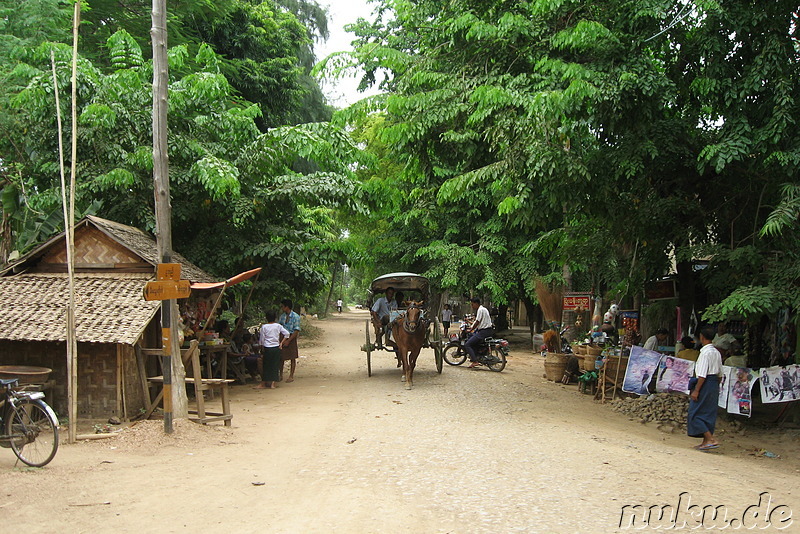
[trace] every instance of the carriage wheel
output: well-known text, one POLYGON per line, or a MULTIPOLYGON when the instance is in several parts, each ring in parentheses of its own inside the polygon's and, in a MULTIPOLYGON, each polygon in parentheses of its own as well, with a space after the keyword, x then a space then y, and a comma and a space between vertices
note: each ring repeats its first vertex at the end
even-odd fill
POLYGON ((366 322, 366 341, 365 348, 367 361, 367 365, 368 377, 371 377, 371 356, 372 344, 370 338, 370 327, 371 325, 369 319, 366 322))
POLYGON ((438 318, 434 318, 434 322, 433 344, 436 367, 438 373, 441 374, 443 369, 443 350, 441 337, 440 324, 438 318))
POLYGON ((441 375, 443 368, 443 352, 441 343, 436 343, 434 346, 434 353, 437 372, 441 375))

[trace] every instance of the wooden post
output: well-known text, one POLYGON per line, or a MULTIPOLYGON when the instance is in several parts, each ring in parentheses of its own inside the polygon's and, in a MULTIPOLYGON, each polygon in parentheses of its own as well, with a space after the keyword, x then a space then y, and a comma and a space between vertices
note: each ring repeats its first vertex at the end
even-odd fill
MULTIPOLYGON (((168 83, 166 0, 152 0, 152 22, 151 35, 153 55, 153 168, 157 244, 160 263, 171 263, 172 248, 170 187, 168 171, 167 118, 168 83)), ((162 301, 161 313, 162 337, 165 342, 163 360, 164 392, 164 429, 167 434, 173 432, 173 416, 188 417, 188 403, 181 371, 183 366, 180 358, 173 358, 172 354, 181 354, 178 344, 177 321, 172 321, 173 309, 176 305, 174 300, 162 301), (173 377, 177 379, 173 390, 173 377), (179 373, 172 373, 176 368, 179 373)))

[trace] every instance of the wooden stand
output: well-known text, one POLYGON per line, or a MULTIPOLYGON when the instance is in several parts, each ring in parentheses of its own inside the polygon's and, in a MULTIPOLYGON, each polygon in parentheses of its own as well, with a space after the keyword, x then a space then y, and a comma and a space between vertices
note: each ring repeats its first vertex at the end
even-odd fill
POLYGON ((604 403, 608 400, 614 400, 617 395, 617 390, 622 388, 622 381, 624 381, 625 371, 622 367, 627 365, 628 357, 623 358, 616 356, 609 356, 606 362, 600 371, 597 390, 595 394, 595 399, 604 403))
MULTIPOLYGON (((235 380, 227 379, 202 378, 201 373, 202 368, 199 357, 200 352, 197 341, 193 340, 190 344, 190 348, 181 351, 182 359, 188 374, 193 375, 186 377, 185 382, 194 386, 195 394, 196 409, 188 412, 196 417, 189 417, 190 420, 204 424, 211 422, 224 421, 224 426, 231 426, 232 415, 230 411, 229 386, 235 380), (220 391, 222 404, 222 412, 210 412, 205 410, 205 403, 204 392, 212 393, 215 389, 220 391)), ((163 388, 149 406, 144 417, 148 419, 163 398, 163 388)), ((163 384, 163 376, 147 377, 148 384, 163 384)), ((149 349, 142 349, 143 353, 149 349)))

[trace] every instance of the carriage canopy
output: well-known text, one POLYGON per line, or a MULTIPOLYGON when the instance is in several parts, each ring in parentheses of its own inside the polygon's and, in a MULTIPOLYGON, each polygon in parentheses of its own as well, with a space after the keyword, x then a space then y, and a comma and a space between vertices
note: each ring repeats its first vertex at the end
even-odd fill
POLYGON ((429 287, 429 283, 427 278, 418 274, 406 272, 400 272, 383 275, 374 279, 369 290, 372 294, 385 292, 387 288, 392 287, 396 290, 406 292, 413 291, 417 291, 423 295, 428 295, 429 287))

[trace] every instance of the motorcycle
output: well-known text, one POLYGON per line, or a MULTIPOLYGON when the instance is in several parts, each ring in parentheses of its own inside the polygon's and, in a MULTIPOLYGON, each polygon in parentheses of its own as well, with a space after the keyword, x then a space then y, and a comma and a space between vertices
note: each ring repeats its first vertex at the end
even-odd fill
MULTIPOLYGON (((507 340, 495 338, 486 338, 476 349, 477 361, 486 366, 492 371, 499 372, 505 368, 509 351, 509 344, 507 340)), ((451 334, 450 341, 445 347, 443 354, 444 361, 450 365, 455 366, 463 364, 468 359, 468 354, 464 347, 471 334, 467 330, 468 325, 466 322, 461 325, 459 334, 451 334)))

